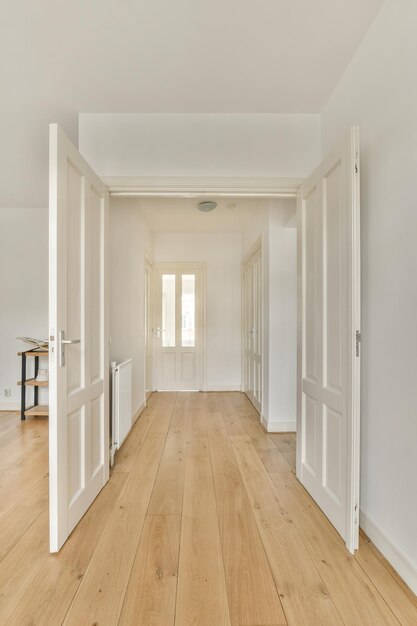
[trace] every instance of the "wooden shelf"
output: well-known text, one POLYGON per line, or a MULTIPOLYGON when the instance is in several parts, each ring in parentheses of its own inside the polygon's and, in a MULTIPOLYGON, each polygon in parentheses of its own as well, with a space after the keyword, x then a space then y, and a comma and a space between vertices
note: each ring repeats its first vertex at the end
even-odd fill
MULTIPOLYGON (((25 385, 35 387, 35 386, 40 387, 47 387, 49 383, 49 381, 35 381, 37 380, 33 378, 25 381, 25 385)), ((21 385, 23 383, 20 381, 18 381, 17 385, 21 385)))
POLYGON ((24 414, 26 415, 24 416, 48 416, 49 412, 49 408, 48 405, 38 405, 26 410, 25 410, 24 414))
MULTIPOLYGON (((41 349, 37 350, 32 350, 24 352, 25 356, 34 357, 42 357, 47 356, 49 355, 49 351, 45 349, 41 349)), ((18 352, 18 356, 22 356, 23 352, 18 352)))
POLYGON ((21 391, 21 405, 20 412, 21 420, 24 421, 27 416, 48 416, 49 411, 48 406, 39 404, 39 387, 48 387, 50 381, 37 381, 36 379, 40 370, 40 359, 45 358, 49 356, 49 352, 48 348, 35 348, 17 353, 21 359, 21 379, 19 383, 21 391), (28 387, 33 389, 33 399, 34 407, 26 409, 26 392, 28 387), (27 367, 28 361, 26 357, 32 357, 31 362, 32 367, 28 368, 31 370, 30 379, 28 376, 27 367))

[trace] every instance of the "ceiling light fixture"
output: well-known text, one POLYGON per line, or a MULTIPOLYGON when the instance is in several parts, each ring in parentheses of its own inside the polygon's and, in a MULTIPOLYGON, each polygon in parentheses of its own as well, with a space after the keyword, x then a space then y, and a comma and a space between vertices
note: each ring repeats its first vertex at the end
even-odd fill
POLYGON ((213 201, 200 201, 198 205, 198 210, 202 211, 203 212, 209 212, 213 210, 217 207, 217 202, 213 201))

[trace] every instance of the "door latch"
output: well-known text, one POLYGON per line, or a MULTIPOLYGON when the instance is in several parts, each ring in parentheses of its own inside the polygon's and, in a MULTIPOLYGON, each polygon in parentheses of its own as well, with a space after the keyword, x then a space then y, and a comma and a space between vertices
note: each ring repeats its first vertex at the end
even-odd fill
POLYGON ((362 333, 358 330, 356 330, 356 357, 359 357, 360 355, 361 334, 362 333))

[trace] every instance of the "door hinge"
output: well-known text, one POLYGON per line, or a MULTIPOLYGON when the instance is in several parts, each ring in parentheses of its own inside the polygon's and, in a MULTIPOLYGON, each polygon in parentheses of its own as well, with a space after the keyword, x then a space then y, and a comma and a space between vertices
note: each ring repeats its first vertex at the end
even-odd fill
POLYGON ((359 172, 359 153, 357 152, 355 152, 354 166, 355 174, 358 174, 359 172))
POLYGON ((359 357, 360 355, 361 334, 362 333, 358 330, 356 330, 356 357, 359 357))

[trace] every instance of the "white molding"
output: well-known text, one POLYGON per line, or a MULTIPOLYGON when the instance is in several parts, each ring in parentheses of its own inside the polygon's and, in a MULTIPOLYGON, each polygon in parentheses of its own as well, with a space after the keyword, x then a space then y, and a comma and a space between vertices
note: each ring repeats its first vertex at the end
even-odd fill
POLYGON ((205 391, 210 392, 240 392, 241 390, 241 386, 239 385, 207 385, 205 389, 205 391))
POLYGON ((132 427, 137 420, 142 412, 146 407, 146 400, 144 400, 139 407, 132 417, 132 427))
POLYGON ((260 415, 261 423, 267 432, 268 431, 267 427, 268 423, 268 421, 266 417, 262 414, 260 415))
POLYGON ((262 235, 261 233, 255 242, 246 255, 242 262, 242 269, 244 269, 245 265, 247 265, 255 255, 256 253, 261 252, 262 255, 262 235))
POLYGON ((277 433, 296 432, 296 420, 288 421, 280 421, 268 420, 265 416, 261 415, 261 421, 268 433, 277 433))
POLYGON ((375 522, 362 511, 360 513, 360 525, 363 530, 408 586, 417 594, 417 567, 409 559, 375 522))
POLYGON ((279 197, 295 197, 303 181, 299 178, 250 178, 246 177, 236 178, 221 177, 217 178, 209 177, 136 177, 118 176, 114 177, 101 177, 112 196, 173 197, 203 197, 207 196, 230 197, 274 198, 279 197))
POLYGON ((9 411, 11 412, 20 411, 20 403, 16 402, 0 402, 0 411, 9 411))

